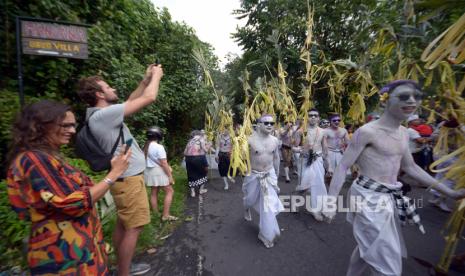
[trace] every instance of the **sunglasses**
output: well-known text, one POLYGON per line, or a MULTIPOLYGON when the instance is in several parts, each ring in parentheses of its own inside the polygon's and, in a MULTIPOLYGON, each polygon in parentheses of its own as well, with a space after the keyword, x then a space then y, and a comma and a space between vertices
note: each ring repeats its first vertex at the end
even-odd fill
POLYGON ((77 129, 77 125, 78 127, 77 123, 66 123, 62 124, 59 124, 59 126, 65 129, 70 129, 72 128, 77 129))
POLYGON ((268 126, 272 126, 276 123, 274 122, 263 122, 262 121, 263 125, 268 126))
POLYGON ((407 101, 409 100, 412 95, 416 101, 419 101, 423 99, 423 94, 419 93, 414 93, 413 95, 409 93, 403 93, 405 94, 400 94, 395 96, 398 97, 400 101, 407 101))
POLYGON ((320 116, 316 114, 315 114, 310 114, 307 116, 314 118, 316 118, 320 116))

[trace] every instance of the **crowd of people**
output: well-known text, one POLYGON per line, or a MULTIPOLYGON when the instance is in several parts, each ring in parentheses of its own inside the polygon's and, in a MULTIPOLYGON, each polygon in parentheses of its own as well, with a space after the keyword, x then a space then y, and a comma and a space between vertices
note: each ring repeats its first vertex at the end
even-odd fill
MULTIPOLYGON (((302 121, 286 122, 280 128, 273 115, 263 114, 257 121, 248 141, 251 169, 242 180, 244 219, 251 222, 253 209, 259 215, 259 229, 258 238, 266 248, 272 248, 281 234, 276 216, 285 209, 278 196, 280 191, 278 183, 282 161, 284 182, 289 183, 293 175, 297 177, 296 191, 310 194, 311 212, 316 221, 332 221, 336 213, 323 208, 332 197, 336 201, 347 175, 353 175, 353 182, 347 196, 362 198, 373 204, 380 200, 393 203, 391 207, 377 212, 363 210, 347 214, 357 245, 352 254, 347 275, 362 275, 366 270, 383 275, 400 275, 405 248, 399 227, 399 221, 413 221, 424 231, 415 209, 397 203, 407 201, 405 186, 414 184, 433 188, 430 202, 444 211, 451 211, 446 202, 446 197, 457 199, 465 197, 465 190, 453 190, 454 182, 444 179, 441 173, 434 175, 429 169, 430 163, 458 148, 457 137, 464 131, 454 118, 445 119, 436 126, 428 125, 415 113, 422 100, 422 93, 417 83, 409 80, 400 80, 389 83, 380 90, 385 111, 357 129, 352 125, 343 126, 341 114, 331 114, 326 121, 316 108, 308 111, 308 124, 304 128, 302 121), (448 146, 433 149, 441 131, 448 131, 448 146)), ((123 120, 155 102, 163 72, 161 65, 149 65, 143 80, 125 102, 119 103, 118 93, 99 76, 85 77, 79 81, 78 95, 87 104, 86 121, 99 145, 109 153, 116 144, 110 170, 98 184, 69 164, 60 152, 60 147, 67 144, 76 132, 76 119, 70 107, 61 103, 45 100, 29 105, 19 114, 13 128, 13 140, 9 155, 8 190, 11 205, 21 218, 32 221, 27 260, 32 274, 62 274, 105 275, 109 273, 107 258, 108 248, 103 241, 102 228, 94 205, 109 190, 115 202, 117 219, 113 234, 113 246, 116 252, 116 275, 138 275, 150 271, 150 264, 132 262, 139 235, 144 226, 150 223, 150 210, 159 213, 158 202, 159 189, 165 190, 161 221, 174 221, 178 219, 170 213, 175 183, 163 144, 163 131, 155 125, 146 131, 146 143, 141 149, 123 120), (135 141, 129 146, 124 142, 127 138, 135 141), (149 198, 145 187, 151 188, 149 198)), ((216 136, 215 149, 203 131, 193 131, 184 151, 190 197, 207 193, 209 163, 206 156, 213 152, 226 192, 229 188, 229 173, 233 134, 227 128, 216 136)), ((441 164, 444 168, 454 162, 453 158, 441 164)))

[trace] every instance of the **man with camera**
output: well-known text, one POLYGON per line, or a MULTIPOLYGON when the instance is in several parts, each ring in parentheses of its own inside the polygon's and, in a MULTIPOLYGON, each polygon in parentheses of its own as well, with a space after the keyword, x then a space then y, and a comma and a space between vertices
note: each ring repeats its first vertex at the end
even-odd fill
MULTIPOLYGON (((86 119, 90 128, 98 143, 106 152, 111 152, 113 146, 117 140, 128 141, 128 145, 133 141, 131 146, 132 152, 129 162, 129 168, 117 179, 112 179, 112 184, 110 190, 114 200, 117 212, 117 218, 116 227, 113 234, 113 240, 117 255, 117 272, 120 276, 144 274, 151 269, 149 264, 131 264, 139 234, 145 225, 150 222, 150 210, 144 180, 145 158, 142 151, 124 122, 124 118, 133 115, 154 102, 158 94, 159 84, 164 72, 161 65, 150 65, 146 71, 145 77, 124 103, 118 104, 119 98, 116 89, 112 88, 100 76, 93 76, 81 79, 78 86, 78 96, 90 106, 86 112, 86 119)), ((124 142, 119 143, 113 155, 117 156, 124 142)))

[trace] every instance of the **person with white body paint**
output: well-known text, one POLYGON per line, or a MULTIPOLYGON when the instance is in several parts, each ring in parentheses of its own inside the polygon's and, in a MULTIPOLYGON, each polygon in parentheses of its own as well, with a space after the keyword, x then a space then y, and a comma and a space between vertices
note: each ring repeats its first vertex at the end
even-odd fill
POLYGON ((317 221, 323 221, 322 209, 322 204, 327 195, 327 192, 324 180, 326 163, 327 163, 327 150, 326 139, 324 135, 324 130, 318 126, 320 117, 317 109, 311 109, 308 114, 309 118, 307 132, 304 138, 304 142, 302 147, 295 147, 294 150, 300 152, 299 169, 303 174, 299 177, 299 182, 296 188, 297 191, 310 191, 311 197, 311 213, 317 221))
POLYGON ((328 176, 331 178, 342 157, 344 151, 348 143, 349 139, 348 133, 346 129, 339 126, 342 118, 338 115, 332 115, 330 118, 330 127, 326 128, 324 132, 327 141, 328 151, 328 176))
POLYGON ((230 165, 230 158, 232 149, 232 145, 231 136, 228 129, 230 127, 226 125, 226 129, 218 135, 216 145, 216 155, 215 159, 218 164, 219 173, 222 178, 224 182, 224 190, 229 190, 229 185, 227 177, 228 177, 228 173, 230 165))
POLYGON ((281 147, 282 159, 284 163, 284 170, 286 182, 289 183, 290 181, 289 170, 292 165, 292 136, 293 134, 292 129, 293 125, 292 122, 285 122, 285 124, 281 131, 279 136, 281 141, 281 147))
POLYGON ((279 172, 279 166, 280 162, 279 155, 279 140, 275 137, 271 135, 275 121, 272 115, 263 115, 259 120, 257 124, 257 131, 254 131, 248 140, 250 154, 251 172, 244 179, 242 188, 244 195, 243 199, 245 210, 244 218, 248 221, 252 220, 250 208, 254 208, 259 214, 259 232, 258 237, 268 249, 273 247, 276 239, 280 234, 280 229, 276 217, 284 208, 278 196, 280 190, 277 184, 277 176, 279 172))
MULTIPOLYGON (((345 180, 347 169, 355 163, 359 166, 360 175, 353 183, 348 193, 349 199, 360 197, 366 201, 366 206, 353 213, 348 213, 347 219, 353 226, 353 232, 357 245, 352 254, 347 274, 351 276, 362 275, 367 270, 371 270, 372 275, 402 275, 402 257, 407 256, 397 217, 403 222, 407 221, 417 223, 421 231, 425 232, 413 205, 405 206, 407 198, 399 194, 402 184, 397 179, 399 168, 423 185, 434 188, 443 194, 456 199, 465 197, 465 189, 455 191, 440 183, 426 172, 416 165, 409 150, 407 129, 400 124, 405 120, 417 109, 421 102, 422 94, 417 83, 410 80, 396 80, 380 89, 381 99, 386 101, 386 107, 380 119, 369 123, 363 126, 356 131, 339 165, 336 169, 329 187, 328 200, 335 202, 345 180), (383 208, 376 208, 380 202, 387 203, 383 208)), ((333 218, 336 212, 330 212, 328 216, 333 218)))

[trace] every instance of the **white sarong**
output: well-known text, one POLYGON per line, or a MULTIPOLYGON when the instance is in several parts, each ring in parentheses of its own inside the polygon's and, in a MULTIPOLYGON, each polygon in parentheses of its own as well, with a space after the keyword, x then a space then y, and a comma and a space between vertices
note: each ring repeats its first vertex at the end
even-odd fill
MULTIPOLYGON (((402 257, 406 258, 406 250, 394 201, 392 194, 378 192, 365 188, 357 184, 355 180, 349 190, 348 197, 351 202, 349 206, 354 206, 354 200, 357 196, 367 203, 368 207, 361 208, 356 212, 351 212, 347 214, 347 219, 353 226, 353 232, 357 245, 353 253, 349 266, 347 275, 360 275, 368 267, 372 269, 372 272, 384 275, 401 275, 402 271, 402 257), (379 202, 388 203, 386 208, 379 208, 379 202)), ((379 183, 391 189, 398 189, 397 185, 379 183)))
POLYGON ((341 151, 334 151, 330 149, 328 151, 328 172, 333 173, 335 172, 335 170, 340 162, 342 158, 343 154, 341 151))
POLYGON ((311 198, 311 207, 313 211, 322 211, 316 209, 321 209, 324 198, 327 196, 327 192, 324 180, 325 170, 323 164, 323 158, 319 155, 312 163, 310 166, 306 167, 307 159, 303 158, 299 162, 303 168, 302 174, 299 178, 299 183, 295 190, 299 191, 303 191, 310 190, 311 198), (320 204, 317 203, 320 202, 320 204))
POLYGON ((259 214, 259 236, 261 236, 271 243, 280 235, 280 229, 275 216, 285 209, 278 197, 279 189, 277 185, 277 177, 273 168, 266 172, 262 172, 252 171, 251 175, 245 177, 243 183, 242 189, 244 194, 243 200, 245 208, 254 208, 259 214))

